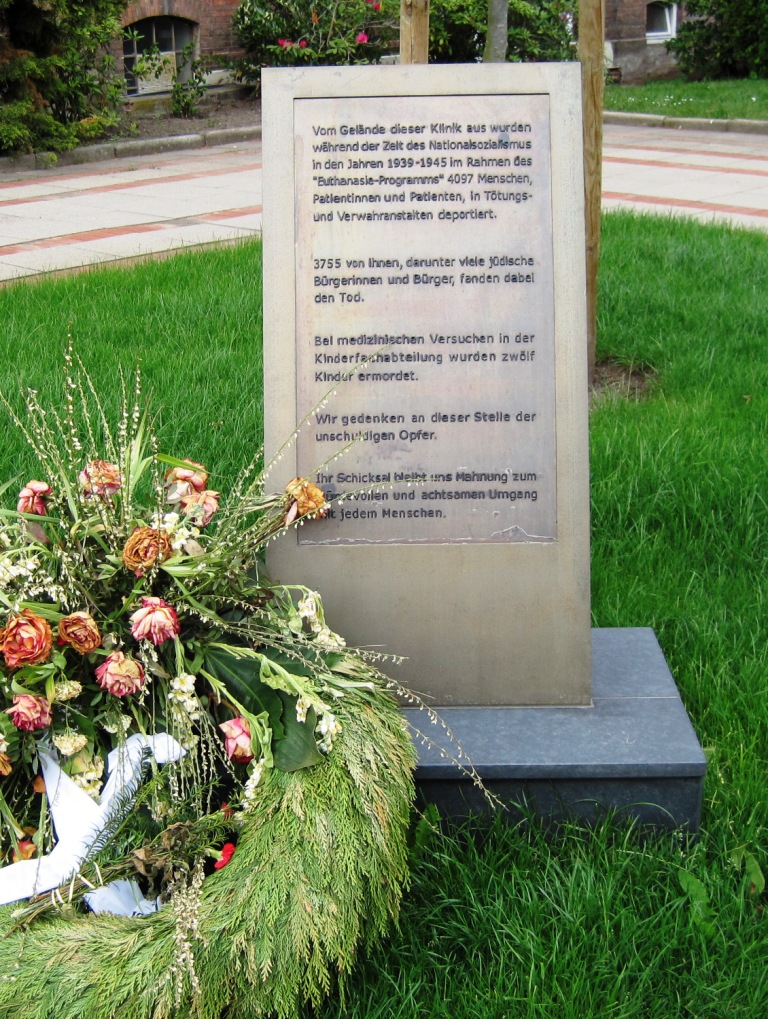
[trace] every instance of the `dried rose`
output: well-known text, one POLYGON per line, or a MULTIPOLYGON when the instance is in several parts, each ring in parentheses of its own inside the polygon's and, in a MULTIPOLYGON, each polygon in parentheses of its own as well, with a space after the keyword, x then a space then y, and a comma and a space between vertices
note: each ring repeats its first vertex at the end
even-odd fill
POLYGON ((199 492, 193 492, 181 498, 180 503, 184 515, 192 518, 201 527, 206 527, 219 507, 219 495, 217 491, 206 490, 199 492))
POLYGON ((249 763, 253 758, 253 753, 250 730, 247 720, 242 717, 237 717, 218 725, 225 737, 225 750, 229 759, 235 763, 249 763))
POLYGON ((194 492, 204 492, 208 479, 208 473, 204 466, 193 461, 185 459, 184 462, 191 465, 187 468, 175 467, 167 472, 165 477, 166 495, 166 501, 172 504, 177 503, 184 497, 194 492))
POLYGON ((156 563, 162 563, 172 556, 173 550, 170 539, 166 532, 147 527, 137 527, 125 544, 122 558, 124 565, 138 577, 142 576, 156 563))
POLYGON ((46 620, 25 609, 21 614, 10 618, 5 628, 0 631, 0 651, 5 656, 7 667, 14 668, 44 662, 50 656, 53 640, 51 628, 46 620))
POLYGON ((219 870, 224 868, 230 861, 236 850, 236 847, 233 843, 229 842, 223 845, 218 858, 214 864, 214 869, 219 870))
POLYGON ((12 762, 10 756, 4 752, 0 752, 0 776, 4 777, 10 775, 12 771, 12 762))
POLYGON ((69 645, 82 655, 90 653, 101 645, 102 637, 97 622, 87 613, 82 611, 73 613, 61 619, 58 625, 58 631, 57 644, 62 645, 69 645))
POLYGON ((94 460, 87 464, 85 468, 79 473, 79 480, 85 495, 92 497, 101 497, 107 499, 121 488, 122 482, 121 472, 117 466, 101 460, 94 460))
POLYGON ((297 476, 286 487, 285 491, 289 501, 289 505, 284 520, 284 524, 289 524, 296 519, 311 514, 321 518, 327 515, 329 507, 322 490, 312 482, 297 476))
POLYGON ((111 654, 105 659, 104 663, 95 670, 98 684, 110 693, 116 696, 124 696, 137 693, 143 687, 145 680, 145 675, 141 664, 123 653, 118 651, 111 654))
POLYGON ((52 489, 47 483, 34 480, 30 480, 19 493, 17 508, 17 512, 44 516, 48 513, 45 500, 52 495, 52 489))
POLYGON ((174 608, 166 603, 163 599, 155 597, 142 597, 142 607, 136 610, 130 617, 132 635, 136 640, 147 639, 157 646, 180 633, 180 626, 177 613, 174 608))
POLYGON ((51 706, 47 699, 41 696, 26 694, 16 694, 13 699, 13 706, 4 712, 10 715, 14 727, 24 731, 33 731, 47 728, 52 722, 51 706))

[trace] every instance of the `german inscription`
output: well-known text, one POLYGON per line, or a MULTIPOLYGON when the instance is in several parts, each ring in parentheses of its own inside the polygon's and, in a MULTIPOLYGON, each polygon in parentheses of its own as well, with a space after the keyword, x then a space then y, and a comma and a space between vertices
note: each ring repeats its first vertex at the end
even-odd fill
POLYGON ((298 462, 317 468, 318 481, 332 494, 355 493, 355 497, 336 504, 328 519, 299 531, 300 544, 411 544, 482 542, 550 542, 557 539, 554 316, 549 95, 491 95, 294 99, 297 407, 300 416, 311 415, 299 437, 298 462))

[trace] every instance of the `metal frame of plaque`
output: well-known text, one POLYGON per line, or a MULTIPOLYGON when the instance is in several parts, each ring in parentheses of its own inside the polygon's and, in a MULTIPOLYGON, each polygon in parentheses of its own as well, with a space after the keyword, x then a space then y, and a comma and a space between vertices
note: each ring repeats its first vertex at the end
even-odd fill
POLYGON ((508 65, 266 69, 263 74, 265 441, 267 459, 282 450, 270 473, 273 486, 300 475, 313 477, 336 498, 331 515, 272 545, 267 566, 274 577, 320 590, 329 624, 351 642, 407 657, 403 665, 383 669, 440 704, 581 705, 590 703, 589 525, 586 322, 580 76, 578 64, 508 65), (282 448, 298 422, 303 422, 294 443, 282 448))

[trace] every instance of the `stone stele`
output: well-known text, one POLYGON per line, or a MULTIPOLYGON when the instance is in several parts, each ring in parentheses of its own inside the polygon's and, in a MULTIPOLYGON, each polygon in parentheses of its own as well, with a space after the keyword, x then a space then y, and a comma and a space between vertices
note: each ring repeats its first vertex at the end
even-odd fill
POLYGON ((402 664, 381 663, 384 671, 441 705, 582 705, 590 703, 589 526, 585 257, 579 64, 266 69, 263 74, 265 443, 272 488, 298 475, 315 479, 335 501, 328 519, 309 522, 270 548, 268 569, 275 579, 319 590, 329 624, 351 643, 406 657, 402 664))

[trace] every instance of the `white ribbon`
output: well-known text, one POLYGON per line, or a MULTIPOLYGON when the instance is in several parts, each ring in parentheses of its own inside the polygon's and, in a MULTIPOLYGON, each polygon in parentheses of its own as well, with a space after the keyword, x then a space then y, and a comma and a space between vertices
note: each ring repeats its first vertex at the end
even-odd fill
MULTIPOLYGON (((23 860, 0 869, 0 906, 54 889, 64 884, 79 868, 85 860, 89 851, 114 814, 118 806, 126 807, 135 797, 141 777, 142 761, 147 748, 159 764, 177 761, 185 752, 178 742, 167 733, 147 737, 135 733, 107 756, 109 776, 98 804, 61 770, 54 750, 41 750, 39 754, 53 823, 56 831, 57 843, 49 854, 36 859, 23 860)), ((132 910, 128 913, 145 912, 131 891, 132 910)))

